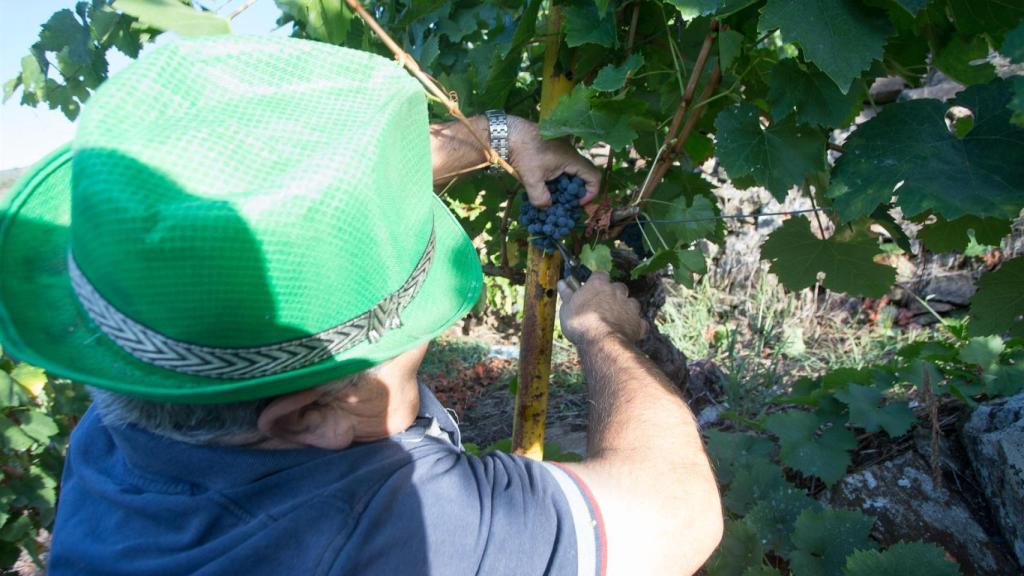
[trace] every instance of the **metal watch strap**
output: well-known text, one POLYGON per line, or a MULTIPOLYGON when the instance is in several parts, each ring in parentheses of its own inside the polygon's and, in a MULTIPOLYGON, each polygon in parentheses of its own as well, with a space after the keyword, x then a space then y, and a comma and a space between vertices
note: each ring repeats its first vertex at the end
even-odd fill
MULTIPOLYGON (((491 147, 495 150, 500 158, 507 162, 509 159, 509 133, 506 113, 501 110, 489 110, 485 112, 488 122, 489 142, 491 147)), ((488 168, 488 172, 494 173, 503 171, 499 166, 493 165, 488 168)))

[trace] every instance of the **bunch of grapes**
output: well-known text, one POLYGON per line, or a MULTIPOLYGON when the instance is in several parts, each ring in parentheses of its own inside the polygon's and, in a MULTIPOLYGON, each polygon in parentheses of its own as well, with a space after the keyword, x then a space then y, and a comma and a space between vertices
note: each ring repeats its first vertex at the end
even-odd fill
POLYGON ((527 229, 533 243, 547 252, 555 251, 555 241, 567 235, 576 224, 581 214, 580 201, 586 194, 585 183, 581 178, 564 174, 546 183, 552 198, 552 205, 546 209, 539 209, 530 204, 524 192, 518 223, 527 229))
POLYGON ((618 239, 634 252, 639 259, 647 259, 651 254, 645 245, 641 227, 648 221, 642 214, 638 219, 634 219, 624 226, 618 235, 618 239))

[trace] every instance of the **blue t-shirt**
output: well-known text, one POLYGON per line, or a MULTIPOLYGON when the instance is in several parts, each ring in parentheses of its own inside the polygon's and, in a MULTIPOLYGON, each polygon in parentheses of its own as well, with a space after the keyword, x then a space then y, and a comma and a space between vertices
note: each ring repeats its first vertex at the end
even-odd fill
POLYGON ((409 430, 385 440, 353 445, 339 452, 317 449, 277 450, 200 446, 174 441, 133 427, 107 428, 92 407, 73 432, 62 482, 49 566, 49 575, 303 574, 400 575, 540 575, 601 574, 603 567, 600 515, 585 486, 565 468, 499 453, 476 458, 462 452, 457 427, 429 390, 421 386, 421 415, 409 430))

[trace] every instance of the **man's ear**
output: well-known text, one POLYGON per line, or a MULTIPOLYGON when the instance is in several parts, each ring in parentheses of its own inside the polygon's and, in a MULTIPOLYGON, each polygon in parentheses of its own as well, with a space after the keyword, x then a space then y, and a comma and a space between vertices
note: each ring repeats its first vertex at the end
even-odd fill
POLYGON ((313 388, 288 394, 272 401, 261 413, 258 422, 259 431, 269 437, 283 442, 332 450, 340 450, 351 444, 355 435, 355 423, 346 413, 317 402, 327 392, 320 388, 313 388))

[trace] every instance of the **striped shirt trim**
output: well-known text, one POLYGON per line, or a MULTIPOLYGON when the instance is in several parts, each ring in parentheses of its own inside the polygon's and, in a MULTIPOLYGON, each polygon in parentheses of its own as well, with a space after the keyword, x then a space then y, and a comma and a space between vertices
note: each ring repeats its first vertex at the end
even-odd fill
POLYGON ((555 479, 568 501, 573 519, 577 545, 578 571, 579 576, 587 576, 591 575, 604 576, 606 569, 606 544, 603 520, 597 503, 589 489, 579 476, 567 467, 551 462, 542 462, 555 479))

